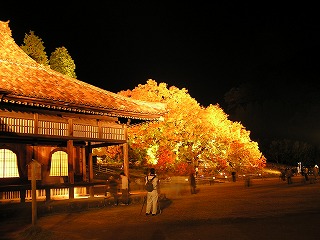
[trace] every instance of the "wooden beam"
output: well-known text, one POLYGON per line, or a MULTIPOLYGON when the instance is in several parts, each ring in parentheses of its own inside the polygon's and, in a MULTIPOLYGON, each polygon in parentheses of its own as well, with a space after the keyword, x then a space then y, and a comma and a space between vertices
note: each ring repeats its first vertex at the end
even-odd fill
MULTIPOLYGON (((72 184, 74 184, 74 150, 73 141, 71 140, 70 139, 67 143, 68 161, 68 182, 72 184)), ((70 187, 69 190, 69 199, 74 199, 74 187, 70 187)))
POLYGON ((124 171, 125 175, 129 178, 129 167, 128 150, 128 143, 127 138, 128 140, 127 133, 127 127, 128 126, 124 125, 123 124, 124 130, 125 135, 126 143, 123 144, 123 148, 124 164, 124 171))
POLYGON ((86 160, 85 147, 81 147, 80 150, 81 154, 80 152, 80 157, 82 161, 82 169, 83 181, 87 181, 87 170, 86 165, 87 161, 86 160))

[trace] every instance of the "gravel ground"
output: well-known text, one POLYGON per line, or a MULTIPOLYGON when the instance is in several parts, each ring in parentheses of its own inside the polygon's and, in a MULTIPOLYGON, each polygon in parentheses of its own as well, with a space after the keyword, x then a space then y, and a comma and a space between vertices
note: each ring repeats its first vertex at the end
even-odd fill
POLYGON ((253 179, 251 187, 246 187, 243 181, 221 183, 210 185, 199 185, 197 194, 191 194, 187 185, 170 183, 162 187, 162 192, 166 197, 161 203, 162 213, 155 216, 145 216, 145 211, 142 204, 137 203, 126 206, 111 206, 80 212, 55 214, 39 217, 36 226, 32 226, 29 222, 21 219, 6 221, 0 224, 0 239, 66 240, 89 239, 119 239, 142 240, 146 239, 161 240, 181 239, 185 240, 208 239, 237 240, 248 239, 280 239, 284 240, 305 239, 312 240, 319 239, 320 213, 320 183, 313 184, 302 182, 300 178, 294 176, 292 185, 275 178, 271 179, 253 179))

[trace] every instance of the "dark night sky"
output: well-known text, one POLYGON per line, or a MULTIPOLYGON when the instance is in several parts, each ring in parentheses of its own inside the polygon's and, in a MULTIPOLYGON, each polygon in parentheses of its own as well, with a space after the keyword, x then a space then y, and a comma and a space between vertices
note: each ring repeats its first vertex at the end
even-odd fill
POLYGON ((36 5, 33 1, 14 3, 7 1, 6 5, 0 7, 0 20, 5 21, 9 20, 13 36, 18 45, 22 45, 24 34, 31 30, 43 40, 48 56, 57 47, 65 46, 75 62, 77 78, 81 80, 113 92, 132 89, 139 84, 145 84, 149 78, 185 89, 202 105, 222 103, 224 94, 232 87, 249 78, 259 81, 257 65, 269 64, 290 58, 300 51, 310 52, 320 42, 314 38, 319 29, 312 11, 313 6, 298 4, 282 5, 269 3, 249 4, 242 1, 215 3, 208 1, 184 1, 178 4, 167 1, 76 1, 72 6, 66 6, 56 1, 36 5))
POLYGON ((77 79, 116 93, 122 90, 132 89, 150 79, 180 88, 186 88, 192 96, 203 106, 219 103, 224 109, 224 95, 232 88, 246 82, 255 85, 250 97, 246 96, 245 100, 268 99, 268 112, 261 113, 260 109, 235 115, 233 120, 241 120, 248 130, 252 130, 257 137, 266 137, 273 130, 283 136, 294 133, 294 138, 301 136, 305 139, 312 135, 314 142, 320 142, 317 132, 320 119, 319 81, 319 34, 318 7, 307 2, 255 1, 249 3, 242 1, 81 1, 62 2, 55 1, 37 4, 33 1, 21 2, 7 1, 0 6, 0 20, 5 21, 9 20, 13 36, 17 44, 21 46, 25 34, 31 30, 43 40, 48 56, 58 47, 65 46, 75 62, 77 79), (315 99, 319 102, 310 112, 306 106, 315 99), (303 128, 309 126, 308 132, 303 128), (303 118, 308 115, 309 121, 303 118), (311 90, 313 95, 308 95, 311 90))

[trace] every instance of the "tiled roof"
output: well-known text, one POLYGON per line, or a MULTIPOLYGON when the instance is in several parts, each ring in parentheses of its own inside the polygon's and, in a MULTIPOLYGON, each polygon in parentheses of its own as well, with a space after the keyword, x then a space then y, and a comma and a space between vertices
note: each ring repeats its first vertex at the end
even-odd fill
POLYGON ((15 42, 11 35, 11 31, 9 27, 9 22, 4 22, 0 21, 0 96, 3 95, 0 101, 16 104, 21 104, 36 107, 87 113, 149 120, 156 119, 163 115, 166 110, 164 104, 160 103, 140 101, 129 98, 110 92, 73 78, 66 76, 36 62, 25 53, 15 42))

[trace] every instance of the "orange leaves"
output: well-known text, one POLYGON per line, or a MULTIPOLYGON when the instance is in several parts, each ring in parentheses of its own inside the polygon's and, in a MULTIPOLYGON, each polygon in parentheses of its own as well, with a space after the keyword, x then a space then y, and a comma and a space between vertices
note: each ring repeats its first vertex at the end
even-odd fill
POLYGON ((120 92, 120 94, 140 100, 152 101, 166 103, 168 112, 164 117, 164 122, 151 122, 135 126, 129 128, 128 133, 131 147, 136 147, 148 149, 153 149, 152 153, 153 157, 157 157, 157 168, 166 169, 174 167, 178 172, 183 172, 187 167, 189 162, 194 163, 198 160, 212 161, 216 169, 235 171, 241 170, 246 166, 257 168, 264 166, 265 159, 259 150, 258 144, 250 139, 250 134, 241 123, 229 121, 227 114, 222 110, 218 104, 209 106, 206 108, 200 106, 195 99, 191 97, 186 89, 179 89, 173 86, 168 89, 167 84, 163 83, 158 84, 153 80, 148 80, 146 85, 140 85, 131 91, 120 92), (156 155, 153 151, 157 151, 156 155))
POLYGON ((158 151, 158 161, 155 167, 159 170, 163 172, 173 168, 174 167, 175 157, 173 153, 173 152, 168 149, 164 147, 160 147, 158 151))
POLYGON ((175 174, 178 175, 186 175, 190 172, 190 168, 188 163, 182 162, 180 162, 176 164, 175 170, 175 174))

